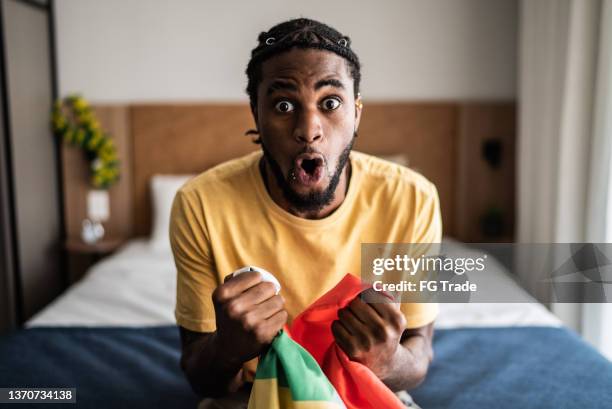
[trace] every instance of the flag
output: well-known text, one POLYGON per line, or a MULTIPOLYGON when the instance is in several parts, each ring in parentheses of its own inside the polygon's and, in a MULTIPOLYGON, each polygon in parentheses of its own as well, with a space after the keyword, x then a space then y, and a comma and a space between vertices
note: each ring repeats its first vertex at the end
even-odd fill
POLYGON ((352 409, 395 409, 406 408, 399 399, 369 368, 355 361, 351 361, 335 342, 331 330, 331 323, 337 319, 337 312, 357 296, 364 288, 359 278, 348 274, 335 287, 316 301, 293 321, 291 328, 280 332, 259 362, 249 401, 248 409, 278 409, 282 408, 327 409, 347 408, 352 409))
POLYGON ((303 312, 294 319, 291 328, 291 337, 309 352, 319 364, 326 375, 342 399, 348 409, 400 409, 405 407, 394 392, 389 389, 369 368, 360 363, 350 360, 341 348, 335 343, 331 329, 332 322, 338 318, 338 310, 345 307, 357 296, 366 289, 358 277, 347 274, 334 288, 322 296, 303 312))
POLYGON ((336 391, 320 368, 318 364, 308 352, 288 336, 285 331, 281 331, 259 362, 249 400, 248 409, 342 409, 346 408, 336 391))

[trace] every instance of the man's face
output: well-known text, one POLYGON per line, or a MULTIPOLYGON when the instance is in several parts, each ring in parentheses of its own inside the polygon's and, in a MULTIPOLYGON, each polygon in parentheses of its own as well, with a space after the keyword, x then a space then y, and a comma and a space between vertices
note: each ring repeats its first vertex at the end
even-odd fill
POLYGON ((357 106, 353 90, 353 80, 349 73, 347 61, 332 52, 309 49, 294 49, 269 59, 262 64, 262 80, 258 89, 258 101, 255 114, 265 157, 285 197, 294 208, 303 211, 318 211, 332 201, 352 146, 354 135, 358 125, 361 111, 357 106))

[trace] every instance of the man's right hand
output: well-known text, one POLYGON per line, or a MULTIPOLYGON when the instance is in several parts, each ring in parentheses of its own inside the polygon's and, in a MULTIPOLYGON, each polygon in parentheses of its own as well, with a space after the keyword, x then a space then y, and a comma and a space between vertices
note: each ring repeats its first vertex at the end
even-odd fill
POLYGON ((288 315, 284 307, 284 299, 276 293, 275 287, 272 283, 263 281, 261 276, 257 271, 243 273, 235 277, 228 276, 223 284, 216 288, 212 296, 215 311, 217 328, 216 337, 219 349, 227 352, 226 358, 234 362, 245 362, 259 355, 271 342, 287 321, 288 315))

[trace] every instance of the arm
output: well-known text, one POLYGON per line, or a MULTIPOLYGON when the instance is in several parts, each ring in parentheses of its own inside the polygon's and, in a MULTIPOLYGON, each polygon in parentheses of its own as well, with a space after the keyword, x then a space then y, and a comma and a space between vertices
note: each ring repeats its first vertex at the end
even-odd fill
POLYGON ((349 305, 339 311, 337 320, 332 325, 332 330, 336 342, 350 359, 361 363, 369 368, 393 391, 411 389, 419 385, 425 378, 430 363, 433 357, 432 341, 433 333, 433 323, 416 329, 405 329, 405 319, 397 304, 387 302, 367 303, 357 296, 349 305))
POLYGON ((193 332, 180 326, 180 333, 182 346, 181 367, 187 378, 192 388, 198 395, 210 397, 217 397, 236 390, 242 385, 241 374, 241 363, 236 362, 232 363, 230 359, 216 359, 216 357, 223 354, 216 341, 216 333, 205 333, 193 332))
POLYGON ((202 396, 219 397, 236 390, 242 385, 241 369, 243 364, 257 356, 270 344, 287 319, 287 313, 284 309, 284 301, 280 295, 276 295, 274 285, 268 282, 263 282, 260 274, 256 272, 249 272, 228 280, 215 289, 212 296, 217 326, 217 331, 208 333, 200 333, 181 328, 182 353, 181 366, 194 391, 202 396))
POLYGON ((392 367, 384 381, 387 386, 394 391, 415 389, 414 388, 423 382, 427 374, 429 366, 433 358, 432 337, 433 339, 433 322, 427 325, 419 328, 405 330, 401 338, 400 346, 393 362, 392 367))
POLYGON ((263 282, 260 273, 248 272, 235 277, 228 276, 221 285, 218 280, 204 215, 202 211, 200 200, 191 193, 180 190, 173 203, 170 225, 170 240, 177 269, 177 320, 182 327, 181 331, 182 349, 181 366, 194 391, 201 395, 215 397, 222 396, 238 388, 242 378, 240 371, 243 364, 260 354, 286 322, 287 314, 284 308, 284 301, 271 283, 263 282))

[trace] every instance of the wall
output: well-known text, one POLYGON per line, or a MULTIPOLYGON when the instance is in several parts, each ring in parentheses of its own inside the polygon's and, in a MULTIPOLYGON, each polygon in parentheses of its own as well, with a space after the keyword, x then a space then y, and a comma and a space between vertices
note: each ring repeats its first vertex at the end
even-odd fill
POLYGON ((56 0, 58 58, 60 95, 77 91, 97 102, 169 101, 173 100, 246 101, 244 70, 258 33, 285 19, 302 16, 322 20, 350 36, 363 64, 363 95, 366 100, 414 99, 419 100, 462 99, 510 99, 515 98, 517 54, 517 2, 513 0, 389 0, 384 2, 339 0, 333 2, 317 0, 308 3, 271 0, 253 2, 229 0, 222 2, 194 0, 56 0))

